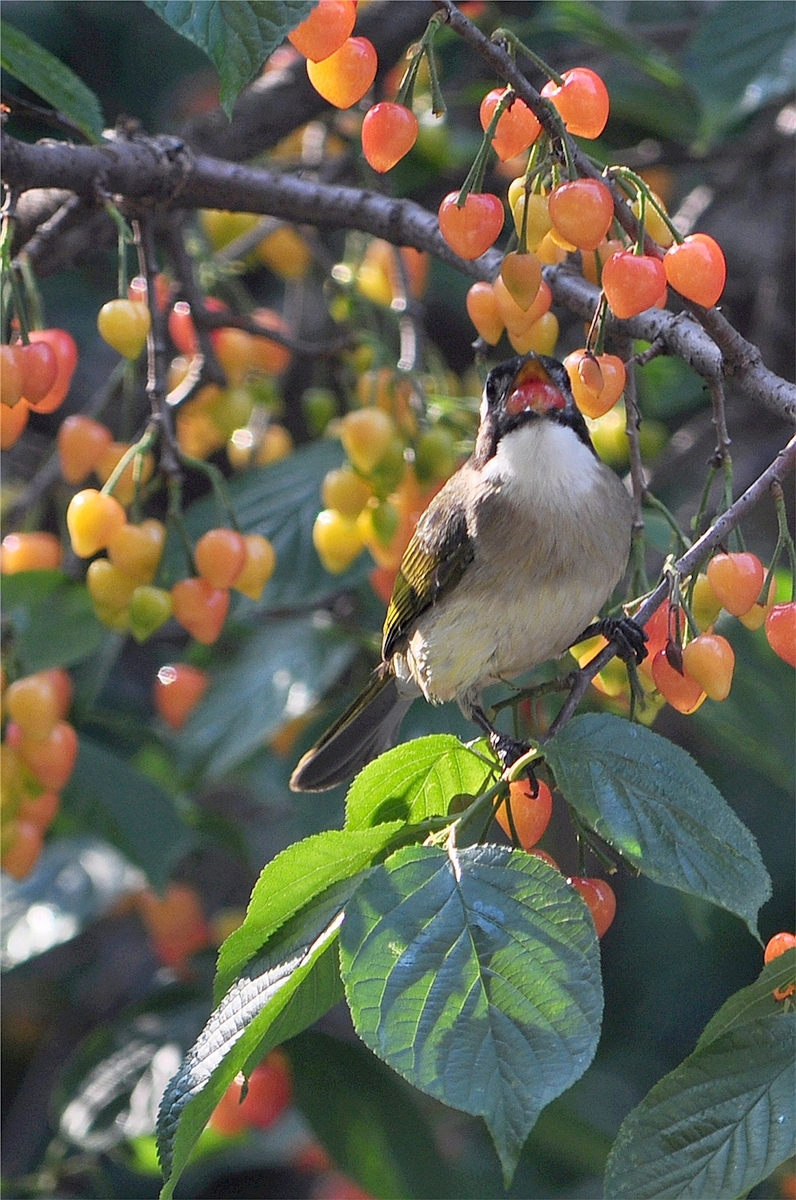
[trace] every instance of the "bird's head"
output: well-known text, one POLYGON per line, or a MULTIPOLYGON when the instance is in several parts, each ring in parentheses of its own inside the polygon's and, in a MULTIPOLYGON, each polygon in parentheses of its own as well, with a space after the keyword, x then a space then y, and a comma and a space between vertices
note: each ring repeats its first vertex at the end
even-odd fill
POLYGON ((591 449, 591 443, 584 419, 575 403, 566 369, 557 359, 531 352, 508 360, 490 371, 484 387, 475 455, 476 459, 485 462, 494 454, 501 439, 512 431, 535 421, 546 420, 572 428, 579 439, 591 449))

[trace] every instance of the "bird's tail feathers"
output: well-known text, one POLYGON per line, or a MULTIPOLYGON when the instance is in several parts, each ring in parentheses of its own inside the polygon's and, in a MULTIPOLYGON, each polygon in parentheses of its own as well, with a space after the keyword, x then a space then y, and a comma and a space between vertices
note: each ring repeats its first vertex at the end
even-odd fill
POLYGON ((323 736, 317 744, 302 757, 290 779, 290 789, 299 792, 323 791, 349 780, 364 766, 393 745, 403 718, 414 698, 400 695, 395 677, 390 673, 377 671, 367 686, 323 736))

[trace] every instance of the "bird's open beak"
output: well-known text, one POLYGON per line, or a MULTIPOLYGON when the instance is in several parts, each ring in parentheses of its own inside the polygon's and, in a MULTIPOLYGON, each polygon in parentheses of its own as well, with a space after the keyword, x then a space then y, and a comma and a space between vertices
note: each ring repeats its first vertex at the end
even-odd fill
POLYGON ((553 409, 560 409, 566 407, 566 398, 558 387, 541 361, 535 356, 523 362, 508 393, 506 401, 506 410, 511 415, 516 415, 521 412, 530 411, 541 415, 553 409))

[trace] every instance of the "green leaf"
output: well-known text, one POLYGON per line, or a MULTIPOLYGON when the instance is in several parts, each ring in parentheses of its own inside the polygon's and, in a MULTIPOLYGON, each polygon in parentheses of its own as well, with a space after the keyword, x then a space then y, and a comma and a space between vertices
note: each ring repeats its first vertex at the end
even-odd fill
POLYGON ((21 669, 27 674, 57 666, 68 666, 87 658, 96 651, 107 635, 107 631, 97 619, 86 586, 73 581, 60 571, 31 571, 3 577, 3 605, 5 618, 10 622, 21 669))
POLYGON ((682 69, 702 103, 702 117, 696 135, 696 149, 703 152, 741 118, 755 111, 762 105, 791 93, 794 86, 794 46, 793 14, 789 7, 774 0, 759 0, 752 9, 745 0, 726 0, 703 12, 685 50, 682 69))
POLYGON ((781 1003, 774 998, 773 992, 775 988, 782 989, 796 981, 796 949, 788 951, 763 967, 761 974, 755 982, 732 995, 712 1017, 699 1039, 696 1049, 701 1050, 718 1037, 737 1026, 781 1011, 781 1003))
POLYGON ((237 654, 215 673, 212 688, 180 734, 178 747, 181 763, 201 764, 207 778, 219 778, 243 762, 285 723, 306 714, 342 674, 357 652, 357 646, 334 626, 324 612, 312 616, 273 621, 246 638, 237 654))
POLYGON ((458 739, 450 735, 435 735, 417 739, 390 750, 362 770, 351 785, 346 800, 346 826, 350 829, 366 828, 384 821, 400 820, 413 825, 429 817, 447 815, 452 797, 461 794, 478 794, 493 773, 484 759, 466 748, 458 739))
POLYGON ((651 880, 703 898, 743 918, 755 937, 758 910, 771 894, 771 884, 752 835, 731 810, 713 784, 684 750, 644 727, 608 714, 587 714, 575 719, 545 745, 545 755, 568 802, 594 831, 651 880))
MULTIPOLYGON (((248 472, 229 482, 228 489, 241 530, 245 533, 261 533, 272 542, 277 556, 276 569, 261 598, 256 604, 241 597, 237 603, 243 612, 309 608, 342 590, 348 589, 365 580, 373 564, 368 554, 362 554, 353 567, 339 576, 330 574, 322 567, 312 542, 312 529, 321 505, 320 490, 326 472, 342 463, 344 455, 339 441, 320 440, 269 466, 248 472)), ((193 543, 210 528, 227 522, 212 496, 208 495, 190 506, 185 515, 187 531, 193 543)), ((171 537, 167 543, 164 570, 166 587, 185 575, 185 561, 178 539, 171 537)))
POLYGON ((157 784, 137 770, 125 759, 81 733, 76 764, 63 796, 65 811, 80 821, 92 833, 107 839, 144 870, 152 883, 159 888, 165 884, 174 865, 194 844, 195 836, 178 818, 172 799, 157 784))
POLYGON ((792 1016, 777 1013, 733 1027, 693 1053, 676 1069, 662 1079, 622 1124, 608 1162, 605 1180, 605 1200, 662 1200, 669 1199, 737 1200, 768 1175, 793 1152, 796 1117, 794 1110, 793 1064, 796 1041, 792 1016))
POLYGON ((210 58, 218 72, 221 84, 220 99, 225 112, 230 116, 238 93, 254 78, 267 58, 281 45, 288 33, 300 23, 315 6, 315 0, 235 0, 234 4, 226 0, 145 0, 148 6, 178 33, 195 44, 210 58))
POLYGON ((241 970, 284 923, 330 886, 357 874, 369 865, 401 827, 400 821, 389 825, 383 825, 377 830, 352 831, 329 830, 291 845, 266 864, 253 890, 244 922, 226 939, 220 950, 215 988, 217 1000, 225 993, 241 970))
POLYGON ((428 847, 403 848, 369 873, 349 901, 341 934, 341 971, 356 1030, 368 1046, 413 1085, 449 1105, 485 1119, 498 1153, 508 1187, 523 1144, 541 1109, 582 1075, 593 1058, 599 1034, 602 1006, 599 954, 593 926, 585 906, 559 873, 535 858, 494 845, 444 852, 428 847))
POLYGON ((606 51, 615 59, 621 59, 635 67, 669 89, 683 88, 683 79, 676 67, 665 52, 635 36, 627 24, 611 21, 602 9, 593 3, 585 3, 581 0, 554 0, 546 6, 541 17, 535 24, 541 30, 551 29, 582 42, 590 43, 606 51))
POLYGON ((105 124, 100 103, 96 95, 60 60, 5 20, 0 25, 0 66, 50 104, 55 110, 68 118, 93 143, 100 142, 105 124))
POLYGON ((354 883, 347 879, 333 887, 284 926, 266 953, 253 960, 216 1009, 162 1096, 157 1127, 159 1154, 167 1180, 161 1194, 163 1200, 170 1198, 192 1149, 217 1103, 239 1070, 251 1070, 270 1049, 309 1026, 342 998, 335 945, 344 907, 354 883))
POLYGON ((309 1029, 286 1046, 293 1068, 296 1103, 337 1166, 370 1194, 388 1200, 433 1200, 459 1194, 417 1104, 416 1093, 358 1042, 344 1041, 309 1029))

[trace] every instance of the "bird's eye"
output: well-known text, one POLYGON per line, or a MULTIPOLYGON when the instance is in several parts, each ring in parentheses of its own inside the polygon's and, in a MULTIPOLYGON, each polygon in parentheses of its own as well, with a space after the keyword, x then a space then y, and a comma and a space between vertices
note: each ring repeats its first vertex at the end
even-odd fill
POLYGON ((506 401, 506 410, 509 416, 513 416, 527 411, 542 414, 553 409, 560 409, 566 407, 566 400, 561 391, 551 383, 533 379, 522 383, 509 394, 506 401))

